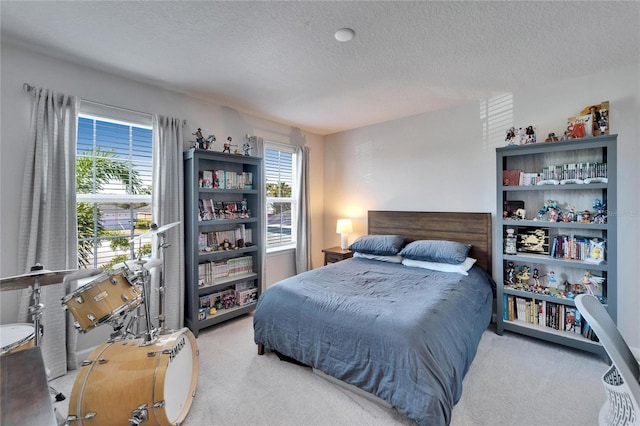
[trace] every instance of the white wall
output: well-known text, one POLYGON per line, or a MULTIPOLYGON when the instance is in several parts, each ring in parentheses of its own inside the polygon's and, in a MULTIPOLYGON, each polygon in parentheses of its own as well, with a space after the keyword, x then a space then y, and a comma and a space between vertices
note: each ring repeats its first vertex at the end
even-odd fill
MULTIPOLYGON (((618 133, 619 197, 618 210, 618 325, 631 347, 640 348, 640 288, 637 284, 640 231, 640 64, 593 75, 519 90, 512 94, 511 122, 495 126, 481 117, 479 101, 441 111, 409 117, 336 134, 325 137, 325 201, 324 240, 327 245, 339 245, 339 236, 334 232, 337 217, 354 217, 354 232, 350 237, 350 241, 367 232, 366 215, 368 209, 493 212, 495 225, 495 148, 504 145, 505 130, 512 125, 520 126, 537 125, 542 141, 550 131, 561 135, 568 117, 577 115, 584 106, 610 100, 611 133, 618 133)), ((494 239, 494 250, 500 250, 499 242, 494 239)), ((500 267, 494 260, 494 269, 500 267)))
MULTIPOLYGON (((310 150, 311 201, 312 234, 319 237, 312 240, 313 265, 322 265, 323 175, 323 151, 322 136, 303 132, 299 129, 255 117, 224 106, 188 97, 171 91, 104 73, 99 71, 31 52, 19 47, 3 43, 1 51, 2 70, 1 81, 2 98, 1 103, 0 186, 0 278, 25 273, 18 270, 17 247, 22 180, 29 132, 30 98, 23 90, 23 82, 78 96, 85 99, 124 108, 186 119, 188 123, 184 133, 192 133, 200 126, 205 134, 216 134, 219 142, 230 136, 236 141, 242 141, 245 134, 260 136, 278 142, 293 145, 308 145, 310 150)), ((17 316, 17 292, 1 292, 1 323, 15 323, 17 316)), ((274 267, 268 255, 266 266, 268 276, 293 275, 294 269, 283 270, 283 265, 289 268, 293 261, 282 262, 281 256, 276 257, 274 267), (269 269, 275 269, 274 274, 269 273, 269 269)), ((47 309, 60 309, 56 306, 47 309)))

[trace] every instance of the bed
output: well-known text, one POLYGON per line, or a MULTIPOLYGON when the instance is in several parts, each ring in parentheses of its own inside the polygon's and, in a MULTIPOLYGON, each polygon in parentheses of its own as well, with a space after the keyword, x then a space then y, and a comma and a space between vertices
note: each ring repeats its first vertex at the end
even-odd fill
POLYGON ((474 357, 482 334, 490 323, 495 286, 491 276, 491 214, 485 213, 369 211, 368 216, 368 236, 403 236, 405 248, 411 242, 422 243, 426 240, 449 241, 472 246, 466 257, 477 260, 466 273, 445 272, 380 260, 378 256, 356 257, 309 271, 273 284, 261 296, 254 314, 254 338, 259 354, 269 350, 318 370, 386 401, 400 412, 422 425, 444 425, 450 423, 452 409, 462 395, 462 381, 474 357))

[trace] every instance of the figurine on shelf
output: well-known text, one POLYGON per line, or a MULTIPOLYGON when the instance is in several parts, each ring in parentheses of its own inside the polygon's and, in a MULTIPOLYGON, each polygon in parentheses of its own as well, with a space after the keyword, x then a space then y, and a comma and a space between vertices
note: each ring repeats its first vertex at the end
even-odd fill
POLYGON ((213 142, 217 141, 215 135, 209 135, 206 140, 204 149, 210 150, 209 149, 213 146, 213 142))
POLYGON ((192 135, 196 136, 195 146, 200 149, 204 149, 205 142, 204 139, 201 129, 199 127, 195 133, 192 133, 192 135))
POLYGON ((555 133, 553 132, 552 132, 548 134, 548 138, 544 141, 547 142, 555 142, 559 140, 555 133))
POLYGON ((516 274, 517 284, 520 286, 528 286, 530 277, 529 272, 530 269, 529 266, 525 265, 521 266, 519 271, 517 275, 516 274))
POLYGON ((241 218, 249 218, 247 206, 247 200, 248 199, 244 198, 241 203, 241 218))
POLYGON ((530 144, 535 143, 537 142, 536 133, 534 126, 529 125, 525 130, 526 139, 525 140, 525 144, 530 144))
POLYGON ((507 267, 505 271, 506 272, 505 277, 506 277, 505 281, 505 285, 509 286, 513 286, 515 283, 515 266, 513 262, 509 261, 507 264, 507 267))
POLYGON ((507 142, 507 146, 515 146, 516 144, 516 131, 515 127, 510 127, 506 132, 506 136, 505 141, 507 142))
POLYGON ((225 152, 230 154, 231 152, 230 150, 232 138, 230 137, 228 137, 226 142, 225 142, 223 146, 223 151, 221 152, 225 153, 225 152))
POLYGON ((582 286, 583 286, 588 294, 593 295, 595 294, 595 290, 600 289, 601 285, 605 278, 599 277, 594 277, 591 271, 586 270, 583 278, 581 281, 582 286))
POLYGON ((595 199, 593 206, 594 209, 596 209, 596 213, 592 219, 591 220, 592 223, 605 224, 607 223, 606 205, 602 203, 603 202, 599 199, 595 199))
POLYGON ((251 154, 251 145, 247 142, 246 141, 243 145, 243 151, 245 156, 250 156, 251 154))
POLYGON ((554 271, 550 271, 548 276, 549 276, 548 280, 550 288, 551 287, 556 287, 557 282, 554 271))
POLYGON ((536 268, 534 268, 531 278, 533 279, 534 285, 534 286, 539 287, 540 285, 540 279, 539 270, 536 268))

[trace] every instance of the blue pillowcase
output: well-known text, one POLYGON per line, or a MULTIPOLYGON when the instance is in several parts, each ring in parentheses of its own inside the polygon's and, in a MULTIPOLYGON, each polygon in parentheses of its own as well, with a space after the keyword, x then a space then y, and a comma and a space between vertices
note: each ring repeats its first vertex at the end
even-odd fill
POLYGON ((405 258, 416 260, 442 263, 459 264, 465 261, 472 245, 452 241, 438 240, 417 240, 406 245, 399 254, 405 258))
POLYGON ((380 256, 390 256, 398 254, 404 244, 404 238, 399 235, 366 235, 360 237, 348 247, 351 251, 380 256))

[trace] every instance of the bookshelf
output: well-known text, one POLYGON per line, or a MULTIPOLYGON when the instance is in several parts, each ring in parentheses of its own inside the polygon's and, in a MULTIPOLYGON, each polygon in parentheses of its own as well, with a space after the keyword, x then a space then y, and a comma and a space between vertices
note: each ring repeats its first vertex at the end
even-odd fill
POLYGON ((602 355, 606 354, 602 346, 589 330, 576 307, 573 298, 581 292, 593 293, 600 298, 612 318, 617 322, 617 235, 616 218, 617 158, 616 149, 617 135, 605 135, 565 141, 500 147, 496 149, 497 195, 497 237, 502 246, 499 252, 499 267, 496 274, 497 288, 497 332, 501 335, 505 330, 602 355), (511 244, 507 251, 507 236, 510 229, 514 231, 517 249, 514 254, 511 244), (603 259, 597 255, 604 242, 603 259))
POLYGON ((262 288, 264 200, 262 158, 192 148, 184 153, 185 221, 185 324, 197 337, 200 330, 250 312, 254 310, 262 288))

